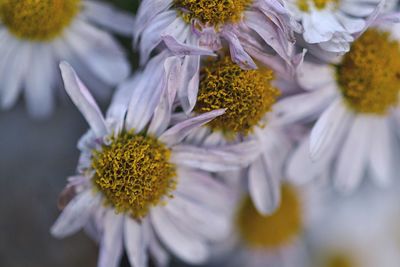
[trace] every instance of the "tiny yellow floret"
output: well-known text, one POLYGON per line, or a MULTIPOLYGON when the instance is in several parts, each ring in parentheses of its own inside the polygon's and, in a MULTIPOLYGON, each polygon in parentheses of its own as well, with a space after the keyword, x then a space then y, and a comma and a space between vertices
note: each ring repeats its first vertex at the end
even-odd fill
POLYGON ((310 5, 314 7, 315 9, 320 10, 325 9, 329 4, 335 8, 337 8, 339 5, 339 1, 341 0, 297 0, 297 5, 300 10, 304 12, 306 12, 310 11, 310 5))
POLYGON ((274 214, 265 216, 259 214, 249 197, 245 199, 237 215, 237 225, 239 233, 243 240, 248 246, 253 248, 274 249, 290 244, 301 232, 303 226, 302 217, 302 209, 298 193, 294 188, 287 184, 282 185, 282 193, 280 206, 274 214))
POLYGON ((234 23, 240 21, 246 8, 254 1, 252 0, 184 0, 175 0, 174 3, 175 7, 179 12, 179 13, 188 24, 193 19, 198 19, 201 23, 215 26, 219 26, 223 24, 230 23, 234 23))
POLYGON ((64 29, 71 23, 73 19, 78 13, 80 9, 81 0, 0 0, 0 18, 2 22, 15 37, 35 41, 49 41, 61 35, 64 29))
POLYGON ((110 145, 103 145, 102 149, 93 151, 92 166, 95 171, 94 182, 96 187, 104 194, 106 201, 105 205, 111 205, 119 212, 127 213, 134 218, 140 219, 147 215, 150 208, 157 205, 162 204, 166 197, 172 197, 172 192, 176 187, 176 166, 169 162, 171 151, 163 144, 153 137, 134 134, 129 132, 123 132, 117 137, 111 137, 111 141, 110 145))
POLYGON ((361 37, 352 44, 351 49, 344 57, 341 63, 337 68, 337 78, 341 91, 346 103, 354 112, 381 115, 386 115, 390 108, 397 105, 400 88, 400 48, 398 42, 390 39, 389 33, 371 29, 364 33, 361 37))
POLYGON ((273 71, 265 68, 254 70, 244 70, 234 63, 228 55, 221 59, 209 62, 202 70, 198 96, 195 111, 199 113, 204 113, 212 110, 226 108, 225 114, 216 118, 207 125, 214 130, 220 130, 228 134, 235 134, 240 133, 246 135, 253 130, 253 126, 264 126, 259 123, 266 113, 271 111, 272 107, 280 93, 271 83, 274 78, 273 71))

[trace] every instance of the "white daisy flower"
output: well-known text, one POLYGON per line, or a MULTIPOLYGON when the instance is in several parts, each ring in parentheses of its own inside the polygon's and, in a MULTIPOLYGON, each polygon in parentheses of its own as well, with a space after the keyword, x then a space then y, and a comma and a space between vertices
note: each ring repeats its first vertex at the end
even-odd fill
POLYGON ((370 28, 352 44, 351 49, 337 64, 321 65, 309 62, 305 62, 302 69, 298 74, 298 81, 302 88, 308 92, 286 98, 276 105, 276 111, 280 121, 288 123, 301 121, 308 122, 318 118, 309 137, 304 140, 293 154, 288 167, 288 177, 297 182, 303 182, 329 173, 332 168, 335 186, 342 191, 349 192, 358 186, 367 170, 378 185, 387 185, 396 175, 396 166, 398 161, 399 145, 396 139, 396 130, 399 126, 396 119, 400 114, 399 103, 400 77, 399 73, 400 65, 400 54, 399 39, 400 25, 396 24, 390 27, 370 28))
POLYGON ((310 230, 310 249, 315 267, 373 267, 377 266, 394 267, 399 266, 400 259, 399 252, 399 229, 398 227, 400 211, 398 205, 398 189, 396 186, 396 190, 390 190, 392 192, 371 190, 371 188, 364 190, 365 188, 350 197, 343 199, 336 197, 332 198, 323 219, 310 230))
POLYGON ((148 91, 146 85, 153 80, 136 78, 137 86, 133 91, 123 87, 116 94, 105 120, 101 114, 95 102, 70 66, 62 62, 61 68, 66 90, 89 123, 91 129, 80 141, 81 158, 78 167, 78 176, 71 179, 66 191, 67 196, 74 190, 75 196, 67 205, 51 230, 53 235, 60 238, 71 234, 86 226, 100 242, 99 266, 106 267, 118 266, 124 247, 132 266, 147 266, 149 252, 159 266, 166 266, 169 257, 166 250, 171 251, 177 257, 189 263, 200 263, 206 260, 209 254, 209 242, 220 239, 228 233, 230 204, 232 197, 226 187, 212 178, 206 171, 234 170, 246 163, 247 154, 254 154, 254 145, 249 143, 221 148, 202 148, 190 145, 183 145, 179 143, 192 130, 223 114, 225 110, 216 110, 184 121, 167 129, 168 123, 160 122, 154 103, 157 94, 148 91))
POLYGON ((111 35, 100 28, 106 28, 122 34, 130 34, 133 23, 133 19, 128 15, 117 11, 107 4, 88 0, 22 0, 18 1, 4 0, 0 4, 0 48, 1 52, 0 71, 0 104, 2 108, 9 108, 14 105, 21 91, 24 90, 27 106, 30 113, 35 116, 44 116, 50 113, 54 105, 54 89, 60 82, 56 68, 60 60, 67 60, 73 64, 95 88, 115 85, 127 77, 130 72, 130 66, 122 49, 111 35))
POLYGON ((271 267, 291 267, 295 266, 302 267, 310 266, 309 258, 304 240, 304 234, 318 219, 318 213, 321 214, 321 196, 319 188, 315 187, 295 187, 285 181, 282 185, 282 200, 278 209, 272 215, 261 215, 253 205, 248 195, 243 197, 238 206, 234 223, 233 232, 229 240, 224 244, 226 252, 219 255, 226 266, 271 267))
POLYGON ((303 41, 310 51, 323 59, 327 56, 323 54, 342 55, 350 50, 350 44, 355 38, 354 34, 361 32, 366 26, 368 17, 372 15, 378 8, 381 1, 377 0, 366 1, 362 0, 288 0, 288 7, 292 12, 297 21, 301 22, 304 30, 302 36, 303 41))
POLYGON ((257 209, 264 214, 272 213, 280 203, 280 188, 283 166, 291 145, 288 139, 278 123, 269 118, 275 102, 280 92, 273 84, 275 73, 272 69, 265 67, 253 70, 244 70, 234 63, 229 56, 222 56, 204 64, 201 74, 196 106, 194 108, 194 113, 201 114, 215 109, 226 108, 226 113, 217 118, 204 127, 192 133, 188 138, 187 142, 207 146, 231 144, 238 144, 250 140, 256 142, 258 150, 249 159, 250 164, 245 176, 251 196, 257 209))
MULTIPOLYGON (((190 54, 191 50, 199 47, 214 51, 222 49, 224 42, 228 44, 233 61, 245 69, 252 69, 257 68, 253 58, 260 62, 271 61, 275 52, 289 63, 293 60, 293 45, 294 41, 293 30, 300 31, 300 27, 290 16, 282 2, 275 0, 250 0, 222 1, 217 4, 212 0, 191 1, 185 0, 168 0, 162 1, 146 0, 141 3, 136 20, 136 25, 134 33, 134 42, 139 45, 142 63, 146 63, 151 53, 162 41, 173 52, 180 55, 190 54)), ((196 73, 199 69, 200 56, 184 57, 182 63, 184 67, 182 75, 189 81, 196 82, 196 73)))

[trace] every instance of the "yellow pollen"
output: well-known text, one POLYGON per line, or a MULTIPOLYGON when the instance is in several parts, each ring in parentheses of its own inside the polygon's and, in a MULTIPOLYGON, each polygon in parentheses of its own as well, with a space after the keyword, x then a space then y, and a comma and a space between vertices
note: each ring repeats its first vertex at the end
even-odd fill
POLYGON ((49 41, 60 35, 67 26, 68 26, 79 11, 80 7, 80 0, 0 0, 0 18, 2 22, 8 29, 11 33, 19 38, 37 41, 49 41))
POLYGON ((237 224, 239 232, 242 238, 247 245, 254 248, 271 249, 287 245, 299 235, 302 229, 301 209, 302 209, 298 194, 294 188, 287 184, 282 185, 282 195, 280 207, 278 209, 274 214, 265 216, 260 215, 252 203, 249 197, 245 199, 243 204, 240 209, 237 218, 237 224))
POLYGON ((368 30, 357 40, 352 44, 350 52, 346 54, 337 69, 337 78, 341 92, 347 105, 354 111, 358 113, 365 113, 381 115, 385 115, 390 108, 398 104, 398 98, 400 87, 400 50, 398 42, 390 39, 389 33, 375 30, 368 30))
POLYGON ((174 3, 180 14, 185 21, 189 23, 192 19, 196 19, 205 24, 209 24, 214 26, 218 26, 227 23, 234 23, 240 21, 246 8, 254 1, 252 0, 184 0, 175 0, 174 3))
POLYGON ((150 208, 159 204, 163 204, 164 196, 172 197, 171 193, 176 187, 176 170, 175 165, 169 163, 170 155, 171 151, 154 137, 138 135, 131 133, 125 132, 120 134, 117 138, 111 136, 111 141, 110 145, 103 145, 102 150, 93 151, 92 166, 95 171, 94 183, 104 195, 106 199, 106 205, 110 205, 114 206, 117 212, 122 212, 127 213, 135 218, 142 218, 147 215, 150 208))
POLYGON ((310 11, 310 5, 312 5, 315 9, 320 10, 324 9, 330 4, 336 9, 339 5, 339 1, 341 0, 297 0, 297 5, 300 10, 304 12, 306 12, 310 11))
POLYGON ((213 120, 207 125, 215 130, 221 130, 226 133, 231 134, 240 133, 246 135, 253 130, 253 126, 261 126, 260 121, 267 112, 271 111, 272 107, 280 93, 279 90, 272 86, 271 83, 274 77, 273 71, 268 69, 248 70, 243 70, 236 64, 232 62, 231 58, 227 56, 221 59, 212 62, 202 69, 198 97, 195 112, 202 113, 217 109, 226 108, 225 114, 213 120))

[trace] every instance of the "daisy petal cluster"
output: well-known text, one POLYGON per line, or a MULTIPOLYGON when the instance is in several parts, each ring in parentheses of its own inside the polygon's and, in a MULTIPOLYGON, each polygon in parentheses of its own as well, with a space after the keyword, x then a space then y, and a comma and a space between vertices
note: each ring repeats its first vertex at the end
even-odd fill
POLYGON ((269 267, 334 267, 399 266, 400 259, 393 251, 400 251, 398 229, 388 229, 398 222, 397 194, 400 153, 400 104, 400 15, 396 1, 364 0, 142 0, 138 4, 126 3, 130 11, 117 8, 101 0, 0 0, 0 108, 13 108, 22 92, 30 115, 41 118, 49 116, 56 105, 56 89, 62 87, 88 124, 88 131, 78 140, 79 160, 58 200, 60 214, 49 231, 55 238, 63 238, 84 230, 99 246, 97 267, 118 267, 126 260, 132 267, 175 266, 176 261, 191 265, 269 267), (374 220, 369 221, 359 198, 370 206, 374 220), (385 246, 364 258, 374 241, 385 246))

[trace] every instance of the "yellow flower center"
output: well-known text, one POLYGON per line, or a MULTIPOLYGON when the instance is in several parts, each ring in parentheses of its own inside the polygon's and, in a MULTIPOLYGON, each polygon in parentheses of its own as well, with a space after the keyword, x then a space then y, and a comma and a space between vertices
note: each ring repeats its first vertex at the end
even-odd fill
POLYGON ((114 206, 117 212, 124 212, 129 214, 135 218, 141 218, 146 216, 151 206, 155 206, 162 203, 165 196, 172 197, 171 193, 176 187, 176 170, 175 165, 169 163, 170 155, 171 151, 163 144, 159 142, 156 138, 149 136, 143 136, 125 132, 120 134, 117 138, 111 136, 111 141, 110 145, 103 145, 102 150, 93 152, 92 166, 95 171, 94 182, 106 198, 106 204, 114 206))
POLYGON ((63 31, 71 22, 78 12, 80 7, 80 0, 0 0, 0 18, 3 24, 8 28, 11 33, 20 38, 36 41, 46 41, 51 40, 60 35, 63 31))
POLYGON ((319 10, 325 9, 330 3, 335 10, 339 5, 339 1, 341 0, 297 0, 297 5, 300 10, 304 12, 308 12, 312 6, 316 9, 319 10))
POLYGON ((265 216, 260 215, 252 203, 251 199, 247 197, 240 209, 237 218, 237 224, 239 232, 244 241, 251 247, 268 249, 277 248, 286 245, 295 239, 300 233, 302 229, 302 221, 301 216, 302 208, 298 194, 294 188, 287 184, 282 185, 282 195, 280 207, 278 209, 274 214, 265 216))
POLYGON ((261 120, 266 113, 270 111, 280 92, 270 84, 274 78, 273 71, 268 69, 248 70, 243 70, 236 64, 232 62, 231 58, 227 56, 216 61, 210 62, 207 66, 203 68, 201 73, 202 77, 200 83, 198 97, 195 112, 202 113, 217 109, 226 108, 225 114, 213 120, 207 125, 215 130, 221 130, 227 133, 238 133, 247 134, 252 131, 253 127, 259 125, 261 120))
POLYGON ((356 266, 353 260, 347 255, 343 253, 336 253, 331 255, 325 259, 322 265, 322 267, 354 267, 356 266))
POLYGON ((375 30, 368 30, 356 41, 352 44, 350 52, 345 55, 341 63, 337 68, 337 77, 341 92, 347 105, 354 111, 358 113, 367 113, 380 115, 384 115, 392 107, 398 104, 398 98, 400 87, 400 51, 398 42, 390 39, 389 33, 375 30))
POLYGON ((242 17, 243 13, 248 6, 254 1, 252 0, 184 0, 174 0, 175 8, 176 8, 185 21, 189 23, 192 19, 196 19, 205 24, 209 24, 217 26, 227 23, 234 23, 239 21, 242 17))

